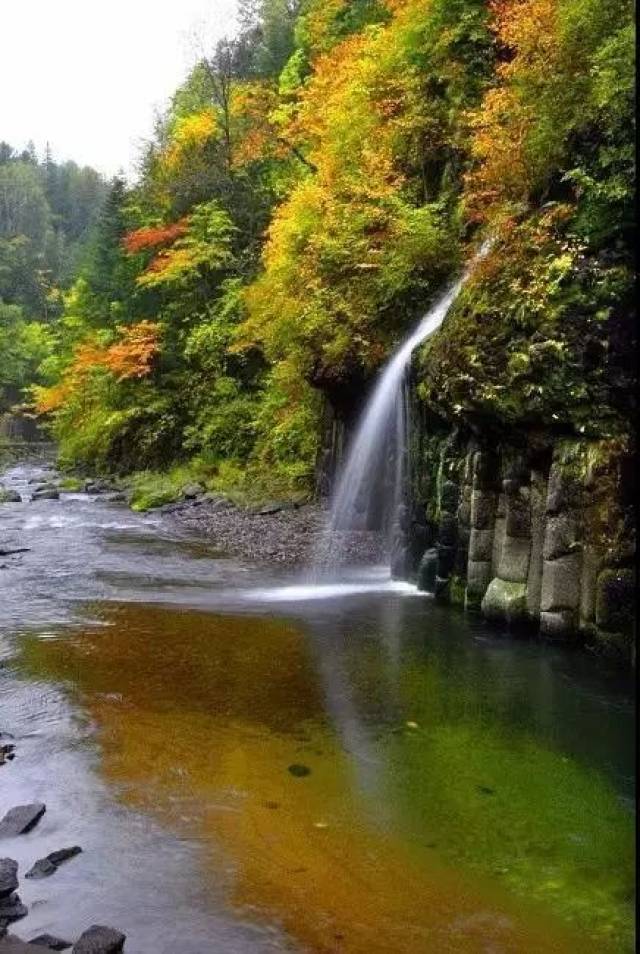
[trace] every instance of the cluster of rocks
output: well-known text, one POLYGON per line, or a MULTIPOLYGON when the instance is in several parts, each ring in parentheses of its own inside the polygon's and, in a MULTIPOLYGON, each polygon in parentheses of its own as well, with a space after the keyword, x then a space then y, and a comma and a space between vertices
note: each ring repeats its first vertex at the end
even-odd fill
MULTIPOLYGON (((9 926, 27 916, 28 909, 19 896, 18 863, 10 857, 0 857, 0 954, 31 954, 44 949, 59 951, 71 949, 72 954, 118 954, 123 951, 126 936, 113 928, 95 924, 84 932, 75 943, 49 934, 41 934, 26 942, 8 932, 9 926)), ((16 806, 8 811, 0 821, 0 841, 5 838, 13 838, 28 834, 37 826, 46 811, 46 805, 40 801, 29 804, 16 806)), ((81 853, 82 849, 76 845, 50 852, 47 856, 37 859, 24 877, 32 879, 45 878, 55 874, 59 866, 81 853)), ((2 747, 6 750, 5 757, 14 755, 14 745, 3 743, 2 747)))
POLYGON ((5 485, 0 485, 0 503, 20 503, 24 501, 57 500, 65 491, 74 493, 83 492, 89 495, 100 495, 111 501, 126 501, 127 496, 114 482, 101 479, 92 479, 82 482, 78 482, 77 486, 65 487, 63 482, 54 476, 46 479, 41 476, 30 478, 28 492, 24 497, 13 487, 5 485))

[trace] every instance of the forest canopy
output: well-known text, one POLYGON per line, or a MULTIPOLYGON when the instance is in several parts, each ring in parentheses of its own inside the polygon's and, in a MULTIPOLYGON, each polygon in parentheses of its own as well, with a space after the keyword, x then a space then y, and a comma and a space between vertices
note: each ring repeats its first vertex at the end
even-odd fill
POLYGON ((304 492, 310 489, 324 401, 330 401, 340 414, 352 414, 372 377, 400 338, 488 235, 493 246, 435 340, 420 354, 420 395, 434 412, 450 418, 552 426, 570 433, 607 434, 627 428, 631 374, 634 165, 634 33, 632 3, 603 4, 598 0, 255 0, 241 4, 241 30, 199 59, 169 104, 141 158, 139 178, 132 186, 116 179, 103 202, 104 184, 91 171, 10 154, 0 160, 0 285, 3 347, 32 355, 12 386, 41 379, 33 398, 50 423, 66 463, 95 470, 161 469, 193 459, 229 480, 304 492), (3 197, 18 190, 30 199, 18 212, 3 197))

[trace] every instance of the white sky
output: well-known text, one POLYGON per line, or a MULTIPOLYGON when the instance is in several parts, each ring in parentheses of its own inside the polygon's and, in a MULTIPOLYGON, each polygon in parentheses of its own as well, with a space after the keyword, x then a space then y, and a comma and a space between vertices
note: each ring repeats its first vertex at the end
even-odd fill
POLYGON ((132 173, 140 143, 151 134, 155 109, 163 107, 194 61, 199 48, 211 48, 216 39, 234 30, 236 0, 36 0, 0 0, 0 138, 21 149, 32 138, 40 155, 49 140, 56 159, 73 159, 80 164, 88 164, 111 176, 121 168, 132 173))

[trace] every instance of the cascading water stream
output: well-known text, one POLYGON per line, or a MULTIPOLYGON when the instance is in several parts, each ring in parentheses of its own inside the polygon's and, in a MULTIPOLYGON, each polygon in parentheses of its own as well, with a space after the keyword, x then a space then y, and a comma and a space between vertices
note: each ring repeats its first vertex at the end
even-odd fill
MULTIPOLYGON (((333 495, 328 527, 316 565, 316 574, 327 578, 345 564, 344 542, 338 538, 345 533, 370 529, 370 515, 375 512, 378 529, 388 533, 402 500, 405 477, 408 436, 407 410, 403 390, 413 351, 439 328, 466 281, 471 268, 444 292, 397 350, 383 370, 364 411, 333 495)), ((484 244, 474 261, 486 254, 489 244, 484 244)))

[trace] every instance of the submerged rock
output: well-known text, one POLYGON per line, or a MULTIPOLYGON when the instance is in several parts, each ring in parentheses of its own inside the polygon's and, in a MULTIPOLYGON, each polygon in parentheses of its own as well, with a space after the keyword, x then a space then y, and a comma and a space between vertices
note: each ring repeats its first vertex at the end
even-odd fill
POLYGON ((44 803, 37 802, 31 804, 20 806, 16 806, 8 811, 0 823, 0 837, 9 837, 26 833, 35 827, 47 809, 44 803))
POLYGON ((37 487, 32 493, 32 501, 41 500, 48 500, 46 499, 54 500, 59 499, 60 493, 57 487, 53 486, 37 487))
POLYGON ((481 604, 483 615, 488 619, 509 624, 521 624, 528 622, 528 614, 526 602, 526 584, 504 580, 497 577, 490 582, 481 604))
POLYGON ((109 493, 118 490, 118 487, 112 482, 107 480, 97 479, 87 481, 84 488, 86 493, 94 495, 109 493))
POLYGON ((39 879, 52 875, 63 862, 81 853, 82 849, 78 846, 74 846, 52 852, 45 857, 37 860, 29 871, 25 875, 26 878, 39 879))
POLYGON ((45 933, 38 936, 29 941, 29 945, 37 946, 56 951, 62 951, 72 947, 72 943, 63 939, 57 937, 53 935, 45 933))
POLYGON ((0 503, 20 503, 22 499, 20 494, 12 488, 0 487, 0 503))
POLYGON ((299 763, 295 763, 288 766, 289 773, 295 777, 305 777, 311 774, 311 769, 307 766, 299 763))
POLYGON ((11 922, 23 918, 28 914, 28 910, 16 893, 14 893, 6 897, 0 899, 0 922, 3 921, 11 922))
POLYGON ((18 888, 18 879, 17 877, 18 865, 15 860, 8 858, 0 858, 0 900, 12 894, 18 888))
POLYGON ((72 954, 118 954, 123 951, 126 935, 112 928, 98 925, 94 925, 85 931, 73 947, 72 954))

